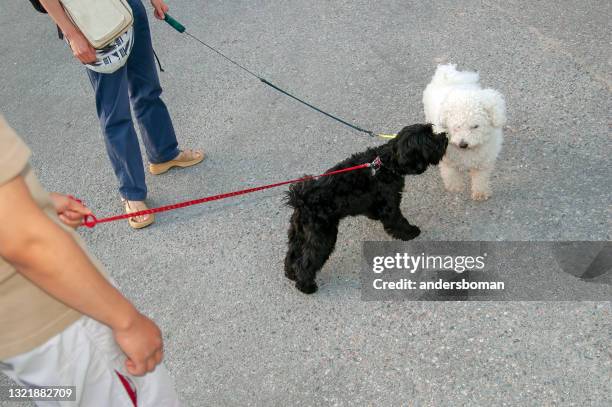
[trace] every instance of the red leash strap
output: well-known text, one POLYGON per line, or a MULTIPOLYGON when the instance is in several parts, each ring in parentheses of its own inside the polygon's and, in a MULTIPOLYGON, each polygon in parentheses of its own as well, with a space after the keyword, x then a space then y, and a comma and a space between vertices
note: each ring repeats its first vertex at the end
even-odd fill
POLYGON ((199 199, 158 207, 136 212, 98 219, 93 215, 86 215, 84 219, 83 225, 89 228, 94 228, 97 224, 132 218, 139 216, 174 210, 190 206, 223 199, 278 187, 284 185, 298 183, 322 177, 326 177, 366 168, 371 168, 376 171, 381 165, 379 157, 372 163, 367 163, 329 172, 316 176, 310 176, 247 189, 206 197, 199 199))

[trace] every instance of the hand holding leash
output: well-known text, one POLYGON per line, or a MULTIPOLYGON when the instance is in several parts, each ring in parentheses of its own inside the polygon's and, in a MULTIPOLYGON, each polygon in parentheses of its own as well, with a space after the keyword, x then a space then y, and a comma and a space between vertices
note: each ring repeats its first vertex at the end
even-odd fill
POLYGON ((151 0, 151 3, 154 8, 154 14, 156 18, 160 20, 164 20, 166 12, 169 10, 169 6, 162 0, 151 0))

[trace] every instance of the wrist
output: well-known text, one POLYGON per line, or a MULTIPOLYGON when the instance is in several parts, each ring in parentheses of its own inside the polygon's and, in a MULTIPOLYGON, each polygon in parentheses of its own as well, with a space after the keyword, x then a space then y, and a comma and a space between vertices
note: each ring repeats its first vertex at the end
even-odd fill
POLYGON ((49 192, 49 197, 56 211, 59 211, 60 209, 61 204, 64 197, 63 195, 55 192, 49 192))
POLYGON ((113 321, 110 322, 109 327, 114 331, 126 331, 132 328, 141 316, 141 315, 135 307, 126 300, 127 306, 123 309, 113 310, 114 315, 113 321))
POLYGON ((70 24, 64 27, 60 26, 60 30, 61 30, 65 38, 70 41, 72 39, 77 37, 82 34, 81 33, 74 25, 70 24))

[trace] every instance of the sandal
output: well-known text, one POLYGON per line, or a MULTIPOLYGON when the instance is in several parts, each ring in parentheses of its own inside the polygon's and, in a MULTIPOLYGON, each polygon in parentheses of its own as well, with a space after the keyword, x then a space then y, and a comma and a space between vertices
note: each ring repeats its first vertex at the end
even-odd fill
POLYGON ((149 164, 149 169, 150 173, 154 175, 158 175, 162 174, 166 172, 170 169, 174 167, 179 167, 184 168, 192 166, 197 164, 203 161, 206 155, 201 151, 188 149, 186 150, 181 150, 178 155, 174 159, 163 163, 153 164, 154 163, 149 164))
MULTIPOLYGON (((147 214, 129 218, 128 222, 131 227, 135 229, 141 229, 146 227, 150 225, 154 222, 155 218, 154 214, 147 214)), ((148 209, 144 201, 130 201, 124 199, 125 210, 127 214, 128 214, 148 209)))

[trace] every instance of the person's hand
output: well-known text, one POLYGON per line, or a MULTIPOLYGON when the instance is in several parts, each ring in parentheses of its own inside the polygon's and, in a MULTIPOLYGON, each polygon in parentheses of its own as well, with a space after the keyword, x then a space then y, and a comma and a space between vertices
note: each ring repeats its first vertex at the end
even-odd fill
POLYGON ((50 197, 57 215, 62 222, 68 226, 76 229, 78 226, 82 225, 85 215, 91 214, 91 210, 80 202, 69 196, 57 193, 50 193, 50 197))
POLYGON ((75 32, 65 36, 66 37, 74 55, 78 60, 84 64, 92 63, 96 61, 96 51, 87 40, 83 34, 79 31, 75 31, 75 32))
POLYGON ((162 20, 164 19, 165 15, 168 11, 169 9, 168 5, 163 1, 165 0, 151 0, 151 3, 154 8, 154 14, 157 19, 162 20))
POLYGON ((163 343, 161 333, 159 329, 154 322, 141 314, 137 313, 134 318, 124 329, 113 329, 113 332, 115 340, 127 358, 125 366, 129 374, 137 376, 141 376, 154 370, 157 365, 163 360, 163 343))

